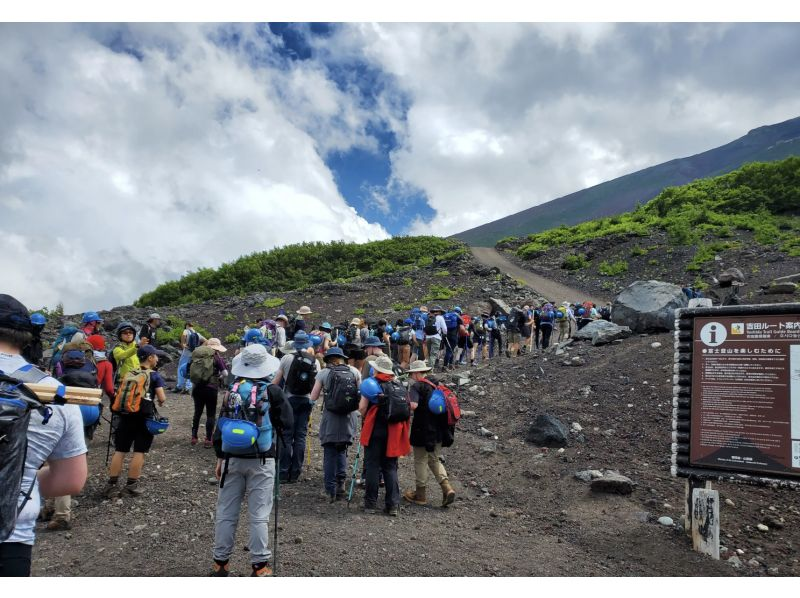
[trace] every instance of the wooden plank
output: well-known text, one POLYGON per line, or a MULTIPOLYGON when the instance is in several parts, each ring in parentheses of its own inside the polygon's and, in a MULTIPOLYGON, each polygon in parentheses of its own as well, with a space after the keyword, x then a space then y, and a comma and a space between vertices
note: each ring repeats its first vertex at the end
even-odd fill
MULTIPOLYGON (((68 404, 89 405, 98 405, 101 401, 103 391, 99 389, 86 388, 66 386, 64 397, 68 404)), ((55 394, 56 388, 50 385, 42 384, 31 384, 24 385, 34 392, 42 403, 53 403, 55 394)))
MULTIPOLYGON (((693 511, 693 503, 692 498, 694 489, 711 489, 711 482, 694 477, 690 477, 686 479, 685 490, 685 498, 684 505, 685 509, 684 516, 684 529, 687 535, 691 536, 693 511)), ((683 455, 681 459, 678 459, 676 453, 673 453, 673 464, 678 465, 682 465, 682 460, 689 461, 683 455)))
POLYGON ((696 488, 693 492, 693 512, 691 533, 694 550, 710 556, 715 560, 719 560, 719 548, 720 544, 719 533, 720 528, 719 515, 719 491, 696 488))

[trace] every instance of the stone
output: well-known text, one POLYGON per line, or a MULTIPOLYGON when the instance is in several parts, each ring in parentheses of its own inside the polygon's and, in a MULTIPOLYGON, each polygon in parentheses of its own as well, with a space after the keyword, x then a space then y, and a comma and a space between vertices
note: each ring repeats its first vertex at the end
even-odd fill
POLYGON ((780 284, 786 282, 791 282, 800 284, 800 273, 794 274, 774 279, 771 284, 780 284))
POLYGON ((553 447, 555 448, 567 446, 569 433, 565 425, 557 418, 548 414, 540 414, 535 421, 527 433, 526 440, 540 447, 553 447))
POLYGON ((210 477, 207 479, 207 483, 213 485, 217 485, 218 483, 218 479, 217 481, 216 477, 210 477))
POLYGON ((482 436, 488 437, 492 437, 493 433, 487 429, 483 427, 480 427, 479 432, 482 436))
POLYGON ((694 298, 689 300, 688 308, 703 307, 713 307, 713 301, 709 298, 694 298))
POLYGON ((458 385, 461 386, 465 386, 469 384, 470 383, 470 379, 468 378, 462 377, 458 379, 458 385))
POLYGON ((479 453, 482 454, 486 455, 495 453, 496 451, 495 447, 491 445, 484 445, 479 448, 479 453))
POLYGON ((774 282, 764 289, 764 294, 792 294, 796 292, 798 288, 798 284, 793 282, 788 282, 776 283, 774 282))
POLYGON ((651 343, 651 348, 656 349, 663 347, 661 346, 663 345, 659 342, 655 342, 651 343))
POLYGON ((607 472, 602 478, 595 479, 591 482, 590 487, 593 492, 627 495, 632 494, 634 487, 634 482, 628 478, 615 472, 607 472))
POLYGON ((464 417, 472 417, 476 416, 476 412, 475 411, 467 410, 462 410, 461 412, 461 416, 464 417))
POLYGON ((660 281, 651 280, 649 281, 636 281, 620 293, 615 300, 612 307, 612 318, 613 322, 622 326, 627 326, 635 333, 670 331, 674 329, 675 309, 687 307, 689 301, 680 286, 660 281))
POLYGON ((590 471, 587 470, 583 471, 575 472, 574 477, 580 481, 587 483, 591 482, 592 478, 590 471))
POLYGON ((573 422, 571 426, 572 431, 576 433, 580 433, 583 429, 581 425, 577 422, 573 422))
POLYGON ((760 523, 760 524, 757 525, 757 529, 760 531, 765 532, 769 531, 769 527, 766 525, 760 523))
POLYGON ((673 526, 674 522, 672 518, 665 516, 663 516, 658 519, 658 523, 665 526, 673 526))
POLYGON ((761 565, 761 563, 757 560, 754 558, 747 561, 747 564, 752 567, 760 567, 761 565))
POLYGON ((735 507, 735 504, 733 500, 729 499, 725 499, 725 504, 731 507, 735 507))
POLYGON ((731 556, 727 561, 732 567, 737 568, 737 569, 742 567, 742 563, 740 559, 736 556, 731 556))
POLYGON ((631 335, 631 330, 626 327, 622 327, 606 320, 596 320, 591 322, 573 334, 573 338, 579 340, 591 340, 595 345, 607 343, 617 339, 626 338, 631 335), (595 338, 600 339, 595 343, 595 338))
POLYGON ((498 298, 490 297, 489 301, 492 307, 492 313, 500 311, 505 315, 510 315, 511 308, 502 300, 498 298))
POLYGON ((134 532, 138 532, 144 530, 146 526, 147 525, 141 524, 140 525, 136 525, 133 529, 134 532))

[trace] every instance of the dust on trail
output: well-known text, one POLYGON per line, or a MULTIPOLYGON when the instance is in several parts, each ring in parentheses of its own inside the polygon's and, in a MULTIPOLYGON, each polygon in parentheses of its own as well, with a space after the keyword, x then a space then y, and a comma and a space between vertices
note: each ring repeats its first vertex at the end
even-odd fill
POLYGON ((573 301, 577 298, 589 300, 598 305, 604 304, 609 299, 597 295, 587 296, 585 292, 566 286, 523 269, 514 264, 493 248, 485 247, 470 247, 472 253, 476 260, 489 267, 496 267, 513 278, 525 284, 543 296, 558 303, 564 300, 573 301))

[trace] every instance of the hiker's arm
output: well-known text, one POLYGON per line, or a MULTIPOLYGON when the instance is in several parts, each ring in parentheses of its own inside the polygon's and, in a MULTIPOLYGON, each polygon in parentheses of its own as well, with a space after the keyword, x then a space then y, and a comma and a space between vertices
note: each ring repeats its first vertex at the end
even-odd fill
POLYGON ((163 387, 159 387, 155 389, 156 396, 159 403, 159 405, 163 405, 165 403, 166 399, 165 393, 163 387))
POLYGON ((416 410, 420 401, 418 389, 411 387, 409 390, 409 400, 410 408, 412 412, 416 410))
POLYGON ((310 400, 316 402, 322 390, 322 386, 321 381, 317 380, 314 385, 310 394, 310 400))
POLYGON ((39 470, 38 475, 40 493, 47 498, 79 494, 83 488, 87 478, 88 470, 86 453, 72 457, 51 461, 39 470))
POLYGON ((359 403, 358 411, 361 415, 362 419, 366 417, 366 412, 370 404, 366 397, 362 396, 359 403))
POLYGON ((118 346, 113 349, 113 354, 116 361, 118 365, 124 360, 129 358, 136 354, 138 349, 135 343, 132 343, 129 348, 123 348, 122 346, 118 346))
POLYGON ((183 330, 185 331, 181 334, 180 341, 179 341, 181 349, 187 349, 188 337, 186 330, 183 330))
POLYGON ((283 371, 281 367, 279 367, 278 370, 275 375, 273 380, 273 384, 280 385, 281 382, 283 378, 283 371))

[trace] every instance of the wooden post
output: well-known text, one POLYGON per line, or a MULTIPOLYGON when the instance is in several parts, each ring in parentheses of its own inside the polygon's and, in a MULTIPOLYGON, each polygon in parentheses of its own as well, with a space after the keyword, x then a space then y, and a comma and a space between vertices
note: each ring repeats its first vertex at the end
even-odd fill
POLYGON ((716 560, 720 560, 719 551, 720 543, 719 534, 720 530, 719 513, 719 491, 696 488, 693 492, 693 514, 691 532, 694 550, 710 556, 716 560))
POLYGON ((691 537, 692 533, 693 505, 693 491, 696 489, 711 489, 710 482, 702 480, 696 477, 691 476, 686 479, 685 490, 685 506, 684 529, 687 535, 691 537))

